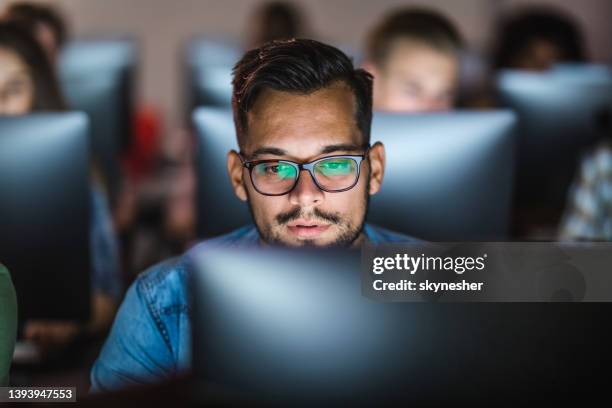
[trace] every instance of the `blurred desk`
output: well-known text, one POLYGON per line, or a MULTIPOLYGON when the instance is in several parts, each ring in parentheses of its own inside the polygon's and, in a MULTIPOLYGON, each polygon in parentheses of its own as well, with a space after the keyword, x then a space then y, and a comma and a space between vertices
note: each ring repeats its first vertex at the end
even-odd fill
POLYGON ((98 406, 104 408, 128 405, 137 406, 166 406, 170 407, 181 406, 194 405, 195 401, 193 398, 193 383, 190 377, 183 377, 163 384, 147 386, 138 386, 115 392, 84 395, 78 396, 78 401, 83 404, 94 407, 98 406))
POLYGON ((65 349, 46 356, 38 354, 32 354, 33 349, 26 344, 26 355, 18 355, 16 350, 11 368, 10 381, 10 386, 37 387, 59 387, 72 386, 77 388, 77 400, 80 401, 89 391, 90 386, 89 379, 91 368, 101 349, 104 339, 80 339, 65 349), (37 359, 23 359, 23 357, 33 357, 37 359))

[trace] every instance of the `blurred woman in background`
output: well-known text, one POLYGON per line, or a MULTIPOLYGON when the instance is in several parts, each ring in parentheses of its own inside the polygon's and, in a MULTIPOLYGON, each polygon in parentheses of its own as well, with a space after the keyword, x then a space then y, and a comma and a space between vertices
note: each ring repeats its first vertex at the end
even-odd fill
POLYGON ((0 265, 0 386, 7 386, 9 383, 8 379, 11 361, 16 338, 17 318, 17 310, 16 297, 9 272, 1 263, 0 265))
POLYGON ((54 70, 37 44, 22 27, 11 23, 0 23, 0 115, 10 115, 23 114, 34 111, 60 111, 66 109, 63 101, 55 75, 54 70))
POLYGON ((50 5, 41 4, 26 2, 15 2, 8 6, 3 14, 2 18, 9 20, 16 21, 27 27, 30 32, 42 46, 49 59, 53 64, 57 62, 59 53, 68 38, 68 30, 65 22, 60 13, 50 5))
POLYGON ((554 64, 563 63, 581 63, 586 61, 586 54, 583 36, 578 24, 569 16, 560 11, 547 7, 528 7, 503 18, 497 26, 498 30, 494 37, 496 41, 492 55, 493 68, 497 70, 505 68, 540 71, 550 69, 554 64))
MULTIPOLYGON (((79 337, 85 335, 98 335, 106 331, 112 322, 117 305, 121 298, 122 286, 119 264, 118 247, 101 178, 92 170, 90 226, 92 300, 92 316, 88 325, 80 325, 76 322, 68 321, 27 321, 24 326, 24 338, 35 342, 44 350, 60 349, 79 337)), ((54 69, 41 47, 25 28, 16 22, 0 22, 0 115, 21 115, 34 112, 66 110, 54 69)))

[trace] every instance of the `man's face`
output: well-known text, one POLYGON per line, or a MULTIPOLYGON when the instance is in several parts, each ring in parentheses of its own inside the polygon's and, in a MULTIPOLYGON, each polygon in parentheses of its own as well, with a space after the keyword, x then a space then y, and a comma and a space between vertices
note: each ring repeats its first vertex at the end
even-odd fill
MULTIPOLYGON (((228 156, 228 170, 237 196, 243 200, 247 199, 262 241, 290 246, 342 246, 357 245, 363 238, 362 230, 367 210, 367 197, 379 190, 384 168, 384 147, 377 143, 370 151, 369 158, 361 163, 361 173, 357 184, 348 191, 331 193, 320 190, 307 171, 301 171, 297 185, 289 194, 278 196, 266 196, 256 191, 249 176, 248 170, 243 167, 238 155, 232 152, 228 156)), ((280 159, 303 163, 332 155, 360 155, 364 153, 363 140, 355 120, 355 101, 352 91, 344 85, 339 83, 307 95, 269 90, 262 91, 248 116, 248 134, 241 152, 246 160, 280 159)))
POLYGON ((451 110, 453 105, 458 81, 459 62, 457 57, 451 53, 438 50, 419 41, 407 39, 397 39, 392 44, 385 62, 378 66, 372 66, 368 68, 374 76, 374 110, 412 113, 451 110))

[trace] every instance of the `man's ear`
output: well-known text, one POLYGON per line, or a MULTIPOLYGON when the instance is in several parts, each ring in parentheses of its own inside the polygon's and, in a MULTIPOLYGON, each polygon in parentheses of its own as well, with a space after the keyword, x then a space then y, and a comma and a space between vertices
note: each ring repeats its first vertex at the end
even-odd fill
POLYGON ((247 194, 243 180, 244 168, 241 159, 236 151, 233 150, 228 153, 227 158, 227 169, 230 180, 235 193, 238 198, 243 201, 247 201, 247 194))
POLYGON ((385 150, 384 145, 380 142, 376 142, 370 149, 368 154, 370 166, 370 183, 369 194, 372 195, 376 194, 381 188, 384 176, 385 164, 385 150))

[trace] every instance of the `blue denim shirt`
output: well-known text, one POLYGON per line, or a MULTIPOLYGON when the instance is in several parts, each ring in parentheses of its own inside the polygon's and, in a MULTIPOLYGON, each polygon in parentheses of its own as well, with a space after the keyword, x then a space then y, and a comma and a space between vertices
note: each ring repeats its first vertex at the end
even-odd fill
MULTIPOLYGON (((199 253, 217 247, 241 247, 259 245, 259 236, 255 226, 247 226, 226 235, 200 243, 180 258, 175 258, 154 266, 140 275, 129 289, 119 310, 112 329, 98 359, 93 366, 91 374, 92 391, 114 390, 130 385, 155 383, 171 378, 189 369, 191 361, 191 326, 187 284, 188 276, 188 261, 194 253, 199 253)), ((364 230, 367 239, 372 243, 397 242, 418 242, 416 239, 366 224, 364 230)))

